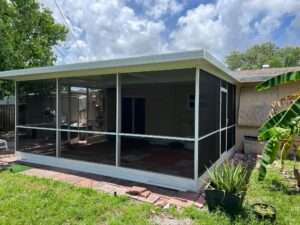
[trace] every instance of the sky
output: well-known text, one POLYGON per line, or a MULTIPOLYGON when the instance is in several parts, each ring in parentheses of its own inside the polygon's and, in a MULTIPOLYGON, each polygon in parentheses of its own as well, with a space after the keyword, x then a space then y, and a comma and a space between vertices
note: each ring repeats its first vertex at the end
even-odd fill
POLYGON ((51 10, 56 21, 67 26, 69 30, 66 41, 55 46, 54 50, 57 57, 57 64, 63 64, 99 60, 181 51, 205 49, 222 61, 233 50, 244 50, 255 44, 271 41, 280 47, 300 45, 300 0, 39 0, 42 6, 51 10))

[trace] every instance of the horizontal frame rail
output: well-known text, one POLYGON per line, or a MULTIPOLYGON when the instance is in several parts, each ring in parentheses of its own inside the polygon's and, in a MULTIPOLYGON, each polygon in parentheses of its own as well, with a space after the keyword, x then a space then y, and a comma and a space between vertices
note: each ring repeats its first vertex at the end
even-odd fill
POLYGON ((227 127, 225 127, 221 129, 216 130, 200 137, 199 136, 198 141, 202 140, 212 135, 220 132, 221 131, 225 131, 223 130, 229 129, 237 126, 235 125, 237 124, 232 124, 234 125, 231 125, 227 127))

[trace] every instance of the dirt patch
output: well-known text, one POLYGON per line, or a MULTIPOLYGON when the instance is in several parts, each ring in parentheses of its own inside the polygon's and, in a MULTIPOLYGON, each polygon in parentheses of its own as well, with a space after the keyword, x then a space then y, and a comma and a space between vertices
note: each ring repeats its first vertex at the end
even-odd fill
POLYGON ((156 215, 151 218, 152 223, 156 225, 192 225, 192 220, 190 219, 178 219, 166 216, 167 215, 156 215))

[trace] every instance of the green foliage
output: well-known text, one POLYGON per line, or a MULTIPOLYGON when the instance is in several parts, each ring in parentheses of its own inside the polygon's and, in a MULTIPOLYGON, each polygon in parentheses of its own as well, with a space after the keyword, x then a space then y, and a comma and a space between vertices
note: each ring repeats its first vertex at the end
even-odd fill
POLYGON ((285 84, 298 81, 299 79, 300 81, 300 71, 296 71, 294 72, 290 72, 282 74, 278 76, 276 76, 257 85, 256 89, 259 91, 267 90, 273 87, 274 87, 285 84))
MULTIPOLYGON (((39 4, 36 0, 0 0, 0 71, 15 69, 19 69, 31 67, 37 67, 41 66, 52 65, 56 59, 53 52, 53 46, 57 45, 60 41, 64 41, 66 36, 67 31, 64 26, 56 23, 49 10, 41 8, 39 4)), ((0 83, 0 97, 10 95, 13 90, 13 86, 12 82, 2 81, 0 83)))
MULTIPOLYGON (((267 170, 267 166, 273 163, 279 151, 282 164, 282 169, 284 165, 284 160, 287 156, 289 151, 294 144, 296 138, 300 136, 300 96, 298 96, 288 108, 276 114, 263 124, 260 128, 258 137, 260 141, 266 141, 266 143, 263 152, 262 158, 260 162, 260 167, 259 180, 263 180, 265 178, 267 170)), ((261 83, 256 87, 258 91, 268 90, 269 89, 276 86, 293 82, 300 80, 300 71, 295 72, 286 73, 272 78, 266 81, 261 83)), ((294 151, 299 151, 298 147, 294 146, 294 151)))
POLYGON ((245 201, 250 205, 257 203, 263 203, 271 205, 276 208, 277 213, 276 218, 275 224, 280 225, 299 224, 300 218, 300 206, 299 208, 300 196, 296 189, 295 180, 291 178, 293 174, 293 161, 286 160, 285 163, 287 176, 282 176, 280 169, 277 165, 280 163, 277 161, 273 164, 268 167, 268 176, 262 181, 257 180, 257 176, 259 175, 259 170, 257 169, 254 170, 250 178, 245 201))
POLYGON ((240 164, 235 164, 231 162, 226 162, 218 166, 215 166, 212 170, 208 170, 209 177, 211 182, 211 186, 217 190, 221 190, 227 193, 238 194, 239 194, 245 191, 247 186, 247 177, 248 173, 246 168, 240 164))
POLYGON ((300 47, 292 47, 280 48, 272 43, 269 42, 261 44, 255 45, 244 52, 234 51, 226 57, 226 62, 230 69, 234 70, 239 69, 245 70, 246 69, 261 69, 263 64, 268 64, 272 67, 281 67, 298 66, 300 61, 300 47))

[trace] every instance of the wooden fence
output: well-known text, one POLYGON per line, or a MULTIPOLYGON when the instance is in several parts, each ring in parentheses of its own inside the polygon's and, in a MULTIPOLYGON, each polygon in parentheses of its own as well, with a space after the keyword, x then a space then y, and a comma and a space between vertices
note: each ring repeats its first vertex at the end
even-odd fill
POLYGON ((15 110, 15 106, 13 104, 10 104, 6 105, 0 105, 0 130, 3 131, 9 131, 14 130, 15 122, 15 113, 14 115, 15 110))

